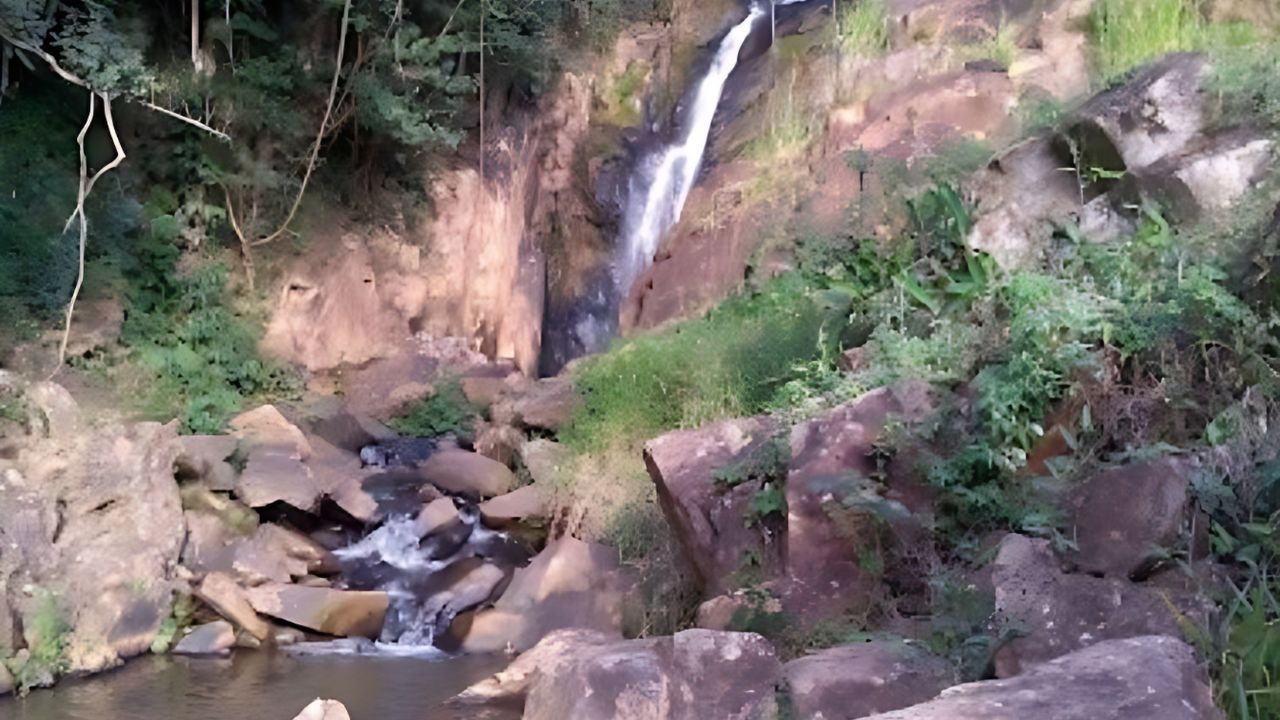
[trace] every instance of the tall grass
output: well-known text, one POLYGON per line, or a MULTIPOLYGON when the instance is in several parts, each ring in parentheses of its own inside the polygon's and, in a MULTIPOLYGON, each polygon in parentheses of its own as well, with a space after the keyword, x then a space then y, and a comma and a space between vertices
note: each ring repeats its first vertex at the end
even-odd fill
POLYGON ((774 393, 796 373, 798 365, 819 355, 822 327, 827 314, 813 304, 796 279, 783 278, 755 297, 742 296, 728 301, 703 319, 688 321, 664 331, 619 342, 612 350, 588 361, 575 375, 575 383, 586 401, 570 426, 561 432, 561 439, 578 452, 597 452, 617 447, 636 448, 645 440, 672 429, 695 427, 707 422, 759 412, 767 406, 774 393))
POLYGON ((886 0, 845 0, 845 8, 839 12, 838 30, 842 49, 848 53, 872 57, 880 55, 889 50, 891 38, 888 11, 886 0))
POLYGON ((1096 46, 1096 62, 1101 76, 1109 79, 1122 74, 1147 61, 1171 52, 1191 50, 1203 47, 1206 37, 1206 23, 1203 16, 1200 0, 1100 0, 1094 7, 1089 22, 1096 46))

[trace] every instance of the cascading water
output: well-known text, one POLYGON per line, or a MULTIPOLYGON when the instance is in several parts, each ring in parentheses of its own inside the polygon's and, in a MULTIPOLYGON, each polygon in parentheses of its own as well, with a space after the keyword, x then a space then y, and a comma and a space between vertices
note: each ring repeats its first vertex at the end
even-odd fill
POLYGON ((748 16, 730 30, 721 43, 706 74, 697 86, 682 137, 677 142, 660 150, 641 163, 631 180, 623 220, 620 245, 614 266, 614 278, 619 295, 625 296, 638 276, 651 261, 663 236, 677 223, 701 167, 715 115, 729 77, 738 64, 739 55, 755 23, 767 13, 759 3, 753 3, 748 16))

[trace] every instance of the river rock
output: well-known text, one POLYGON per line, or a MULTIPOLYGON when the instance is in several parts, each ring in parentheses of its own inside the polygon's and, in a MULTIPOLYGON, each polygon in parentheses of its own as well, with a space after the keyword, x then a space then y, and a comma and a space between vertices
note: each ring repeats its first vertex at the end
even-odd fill
POLYGON ((349 713, 343 704, 335 700, 316 699, 305 708, 293 720, 351 720, 349 713))
POLYGON ((204 511, 188 510, 184 514, 187 531, 187 538, 181 556, 182 565, 195 573, 201 575, 211 572, 232 572, 235 553, 235 543, 242 538, 231 531, 223 520, 216 514, 204 511))
POLYGON ((508 586, 492 609, 483 610, 454 630, 464 650, 471 652, 494 652, 509 648, 519 651, 528 650, 555 629, 583 628, 620 636, 624 582, 620 574, 617 551, 606 546, 588 543, 566 536, 552 542, 525 567, 517 570, 508 586))
POLYGON ((555 432, 567 426, 582 402, 568 374, 540 380, 504 398, 493 407, 492 416, 496 423, 513 425, 523 428, 555 432))
POLYGON ((789 611, 809 621, 864 609, 877 580, 862 567, 858 551, 869 544, 885 524, 904 533, 910 531, 910 516, 904 505, 883 499, 895 482, 902 483, 910 478, 889 478, 889 488, 871 480, 878 470, 873 451, 889 420, 908 422, 923 420, 933 408, 929 385, 913 382, 868 393, 833 409, 817 419, 793 427, 790 437, 791 460, 786 483, 787 516, 785 558, 789 588, 784 599, 789 611), (855 500, 873 502, 894 514, 887 517, 849 511, 848 503, 855 500))
POLYGON ((178 477, 182 480, 201 480, 210 490, 230 492, 235 488, 237 473, 228 460, 236 451, 238 442, 234 436, 220 435, 196 435, 179 438, 183 449, 177 460, 178 477))
POLYGON ((917 646, 903 642, 877 641, 833 648, 789 662, 783 666, 782 673, 796 717, 812 720, 832 720, 860 717, 902 708, 931 699, 952 683, 954 672, 950 663, 917 646))
POLYGON ((422 537, 426 537, 436 533, 451 525, 462 522, 457 507, 452 499, 447 497, 442 497, 434 500, 424 506, 417 519, 418 527, 422 537))
POLYGON ((455 449, 440 451, 431 456, 419 469, 420 477, 447 492, 485 497, 494 497, 514 490, 518 484, 518 479, 505 465, 473 452, 455 449))
POLYGON ((311 456, 311 446, 302 431, 284 417, 275 406, 267 404, 233 418, 228 424, 234 434, 247 448, 272 447, 287 455, 303 461, 311 456))
POLYGON ((277 502, 282 502, 301 510, 309 512, 316 506, 321 493, 313 481, 310 469, 297 456, 277 445, 257 447, 250 451, 246 466, 236 485, 236 496, 251 507, 258 508, 277 502))
POLYGON ((765 639, 752 633, 726 633, 703 630, 687 630, 674 636, 582 647, 568 662, 534 672, 523 716, 526 720, 595 720, 602 718, 633 720, 660 718, 667 720, 744 720, 774 716, 777 712, 775 689, 781 667, 773 649, 765 639))
POLYGON ((329 551, 301 533, 273 524, 263 524, 258 527, 253 536, 238 543, 234 552, 233 567, 246 584, 253 585, 269 582, 287 583, 293 578, 299 578, 309 574, 330 575, 335 574, 341 570, 340 562, 329 551))
POLYGON ((588 648, 618 641, 616 636, 588 629, 568 629, 551 632, 533 647, 521 654, 507 668, 484 680, 469 687, 451 701, 455 704, 484 704, 523 705, 533 678, 538 673, 554 674, 588 648))
POLYGON ((510 388, 522 377, 514 363, 507 361, 500 361, 472 368, 465 373, 461 380, 462 391, 468 402, 479 408, 487 408, 494 404, 504 392, 510 388))
POLYGON ((271 625, 258 616, 245 592, 229 574, 215 572, 209 574, 195 590, 194 594, 222 617, 231 622, 237 628, 247 633, 261 642, 266 640, 271 634, 271 625))
POLYGON ((771 418, 761 417, 730 420, 693 430, 668 433, 647 443, 644 450, 645 463, 657 490, 663 512, 696 571, 701 585, 711 594, 722 592, 734 584, 732 577, 742 569, 745 556, 758 557, 766 570, 776 570, 780 565, 780 543, 766 544, 766 536, 757 528, 748 527, 750 504, 762 485, 759 479, 743 482, 731 488, 717 482, 716 473, 749 462, 778 429, 771 418))
POLYGON ((365 447, 371 444, 397 439, 398 435, 385 425, 369 417, 349 412, 341 412, 321 419, 311 425, 312 433, 333 446, 349 453, 357 454, 365 447))
POLYGON ((522 487, 514 491, 491 499, 480 504, 479 510, 486 525, 498 528, 506 527, 521 521, 538 521, 545 520, 547 516, 547 504, 544 490, 536 484, 522 487))
POLYGON ((1153 556, 1176 546, 1188 509, 1192 464, 1173 457, 1152 462, 1122 466, 1099 473, 1082 485, 1070 500, 1074 540, 1078 548, 1064 556, 1086 573, 1128 577, 1149 569, 1153 556))
POLYGON ((1181 636, 1180 621, 1182 617, 1206 624, 1212 607, 1194 595, 1160 591, 1120 579, 1062 573, 1047 540, 1036 540, 1012 533, 1003 539, 992 567, 997 625, 1018 631, 1018 635, 1000 648, 995 659, 997 677, 1011 677, 1033 666, 1101 641, 1155 634, 1181 636))
POLYGON ((34 615, 54 611, 68 624, 65 655, 67 672, 90 673, 113 667, 124 659, 148 651, 164 619, 170 615, 172 595, 178 583, 176 571, 185 533, 182 507, 172 467, 180 451, 175 424, 142 423, 102 426, 62 440, 44 440, 18 456, 15 466, 0 477, 0 587, 6 591, 7 604, 28 634, 37 626, 34 615), (47 588, 49 593, 32 593, 30 588, 47 588))
POLYGON ((1145 636, 1101 642, 1038 666, 1014 678, 972 683, 949 688, 932 701, 892 712, 871 716, 867 720, 1121 720, 1219 720, 1224 716, 1213 704, 1212 694, 1191 646, 1167 636, 1145 636))
POLYGON ((246 594, 254 609, 264 614, 314 631, 341 637, 356 636, 374 638, 379 637, 389 602, 387 593, 374 591, 349 591, 295 586, 272 583, 248 590, 246 594))
POLYGON ((172 652, 181 655, 227 655, 236 643, 235 631, 230 623, 221 620, 196 627, 180 640, 172 652))

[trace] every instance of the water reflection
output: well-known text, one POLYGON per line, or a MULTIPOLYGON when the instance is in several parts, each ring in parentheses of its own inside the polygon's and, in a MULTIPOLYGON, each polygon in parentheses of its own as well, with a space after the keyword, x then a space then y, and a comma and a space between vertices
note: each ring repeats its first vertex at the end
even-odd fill
MULTIPOLYGON (((502 657, 473 656, 442 660, 406 657, 326 656, 293 657, 262 652, 245 652, 228 659, 204 659, 173 657, 146 657, 132 661, 119 670, 79 681, 67 681, 54 690, 36 691, 24 700, 0 699, 0 719, 19 720, 289 720, 316 696, 342 700, 355 720, 466 720, 479 717, 473 709, 454 711, 441 705, 466 686, 504 667, 502 657)), ((512 715, 490 715, 491 720, 507 720, 512 715)))

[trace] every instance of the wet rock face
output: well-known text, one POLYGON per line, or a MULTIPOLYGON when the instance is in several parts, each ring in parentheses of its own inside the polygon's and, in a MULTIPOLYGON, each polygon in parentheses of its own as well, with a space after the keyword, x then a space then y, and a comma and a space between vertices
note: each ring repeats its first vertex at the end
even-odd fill
POLYGON ((248 600, 256 611, 317 632, 340 637, 354 636, 376 638, 380 635, 389 602, 387 593, 346 591, 323 588, 276 584, 267 584, 247 591, 248 600))
POLYGON ((780 663, 768 642, 756 634, 690 630, 668 637, 581 647, 568 662, 535 671, 525 707, 524 720, 594 720, 601 717, 628 720, 663 718, 671 720, 705 720, 710 717, 731 720, 772 717, 777 711, 774 687, 780 674, 780 663))
POLYGON ((220 620, 197 627, 180 640, 173 650, 173 654, 186 655, 228 655, 235 644, 235 633, 231 624, 220 620))
MULTIPOLYGON (((67 627, 65 659, 69 672, 95 672, 118 665, 122 660, 148 650, 170 608, 176 568, 185 533, 183 514, 172 467, 181 450, 174 426, 144 423, 135 425, 101 427, 59 440, 34 438, 0 479, 0 604, 7 606, 27 632, 24 643, 38 641, 31 633, 36 613, 54 613, 67 627), (45 590, 37 593, 24 592, 23 588, 45 590)), ((12 644, 15 638, 0 637, 0 645, 12 644)))
POLYGON ((694 430, 669 433, 647 443, 645 447, 645 463, 657 488, 663 512, 696 570, 706 593, 715 594, 731 588, 733 575, 741 570, 746 557, 757 557, 768 570, 777 571, 781 563, 780 537, 766 547, 766 536, 758 529, 747 526, 752 498, 762 489, 760 479, 748 479, 732 488, 716 481, 717 473, 737 465, 745 466, 777 430, 774 421, 764 417, 722 422, 694 430))
POLYGON ((932 698, 952 683, 954 671, 950 663, 929 653, 920 647, 900 642, 881 641, 833 648, 784 664, 782 673, 796 716, 813 720, 835 720, 843 718, 857 718, 906 707, 932 698))
POLYGON ((871 716, 868 720, 1025 720, 1030 717, 1054 720, 1219 720, 1223 715, 1213 704, 1212 695, 1190 645, 1166 636, 1147 636, 1102 642, 1031 669, 1014 678, 961 685, 946 690, 935 700, 892 712, 871 716))
POLYGON ((995 659, 997 677, 1012 677, 1038 664, 1105 640, 1158 634, 1181 637, 1179 614, 1200 623, 1207 620, 1210 609, 1205 600, 1192 594, 1165 591, 1118 579, 1107 579, 1061 572, 1047 541, 1030 539, 1019 535, 1008 535, 1001 543, 993 568, 993 577, 998 625, 1019 630, 1022 634, 1002 646, 995 659))

